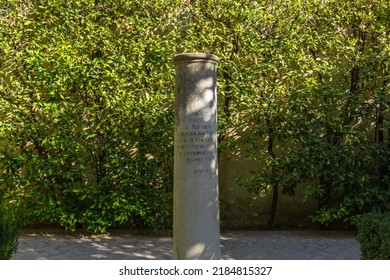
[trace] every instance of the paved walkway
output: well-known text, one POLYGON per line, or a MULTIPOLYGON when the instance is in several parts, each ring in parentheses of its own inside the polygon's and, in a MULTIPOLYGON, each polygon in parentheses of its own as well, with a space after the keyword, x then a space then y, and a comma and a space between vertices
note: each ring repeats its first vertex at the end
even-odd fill
MULTIPOLYGON (((94 260, 98 259, 109 260, 161 260, 172 259, 172 238, 170 232, 151 235, 139 235, 120 231, 111 234, 101 235, 88 235, 77 234, 69 235, 61 232, 37 233, 24 232, 20 237, 18 250, 14 256, 13 260, 94 260)), ((353 233, 343 232, 297 231, 226 231, 221 233, 221 245, 222 259, 251 260, 258 260, 262 259, 271 260, 356 260, 360 259, 360 252, 359 245, 353 233)))

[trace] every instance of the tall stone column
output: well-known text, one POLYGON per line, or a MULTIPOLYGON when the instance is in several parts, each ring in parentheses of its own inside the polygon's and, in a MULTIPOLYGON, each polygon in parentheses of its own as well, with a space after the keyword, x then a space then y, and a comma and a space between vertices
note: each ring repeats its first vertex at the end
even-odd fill
POLYGON ((220 259, 220 235, 218 185, 217 138, 217 123, 216 72, 219 59, 216 55, 201 53, 185 53, 175 56, 173 60, 176 72, 175 120, 174 151, 174 196, 173 227, 174 259, 220 259))

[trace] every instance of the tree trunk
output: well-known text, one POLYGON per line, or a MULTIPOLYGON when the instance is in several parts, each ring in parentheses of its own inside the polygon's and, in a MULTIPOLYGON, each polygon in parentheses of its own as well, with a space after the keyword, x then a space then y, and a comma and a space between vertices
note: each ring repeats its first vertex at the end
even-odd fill
MULTIPOLYGON (((383 100, 387 83, 387 79, 383 83, 383 90, 380 94, 379 99, 379 103, 377 116, 376 123, 376 133, 375 137, 380 145, 381 153, 386 153, 385 149, 388 149, 387 145, 384 144, 385 133, 384 132, 384 107, 383 100)), ((379 168, 379 183, 382 189, 387 190, 390 188, 390 186, 389 185, 385 183, 385 177, 387 176, 388 172, 388 163, 385 159, 385 155, 381 161, 380 159, 379 168)))
MULTIPOLYGON (((266 227, 268 230, 272 230, 274 225, 276 214, 278 199, 278 193, 279 195, 278 188, 278 184, 274 184, 272 188, 273 192, 271 208, 269 216, 269 219, 266 227)), ((274 141, 273 130, 270 123, 270 121, 267 117, 266 123, 267 122, 268 131, 269 135, 268 144, 267 150, 269 155, 272 159, 276 159, 276 156, 273 150, 274 141)), ((276 176, 276 174, 273 175, 276 176)))
POLYGON ((278 184, 274 184, 273 187, 273 192, 272 203, 270 212, 269 217, 266 228, 269 230, 272 230, 274 225, 276 214, 278 198, 278 184))

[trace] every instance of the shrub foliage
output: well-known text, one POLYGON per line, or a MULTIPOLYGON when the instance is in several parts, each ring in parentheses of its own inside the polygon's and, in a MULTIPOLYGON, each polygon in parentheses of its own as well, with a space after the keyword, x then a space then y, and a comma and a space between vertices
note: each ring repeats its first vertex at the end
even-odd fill
POLYGON ((358 220, 357 227, 358 230, 357 239, 360 243, 361 253, 361 258, 365 260, 390 260, 390 213, 380 214, 382 213, 370 213, 364 215, 358 220))
POLYGON ((18 240, 20 232, 21 223, 19 218, 14 210, 13 210, 3 202, 0 206, 0 260, 4 260, 11 259, 12 255, 16 252, 18 245, 18 240))

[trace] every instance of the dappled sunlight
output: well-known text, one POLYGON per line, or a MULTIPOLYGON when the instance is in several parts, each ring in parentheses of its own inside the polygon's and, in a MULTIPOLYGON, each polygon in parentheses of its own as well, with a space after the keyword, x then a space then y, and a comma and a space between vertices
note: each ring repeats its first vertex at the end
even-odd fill
POLYGON ((196 244, 187 249, 187 256, 185 256, 189 259, 196 259, 200 257, 204 251, 206 247, 207 246, 203 243, 196 243, 196 244))
MULTIPOLYGON (((353 232, 319 231, 223 231, 220 237, 221 243, 221 254, 223 260, 246 260, 250 259, 257 260, 265 259, 274 260, 305 260, 309 259, 328 260, 336 259, 341 260, 351 260, 360 258, 359 244, 353 232)), ((95 236, 69 235, 59 233, 55 234, 22 234, 19 240, 19 247, 13 258, 15 260, 106 260, 170 260, 173 256, 173 244, 171 235, 159 237, 122 234, 101 237, 95 236)), ((191 248, 191 257, 195 258, 200 251, 207 250, 206 243, 195 243, 191 248)))

